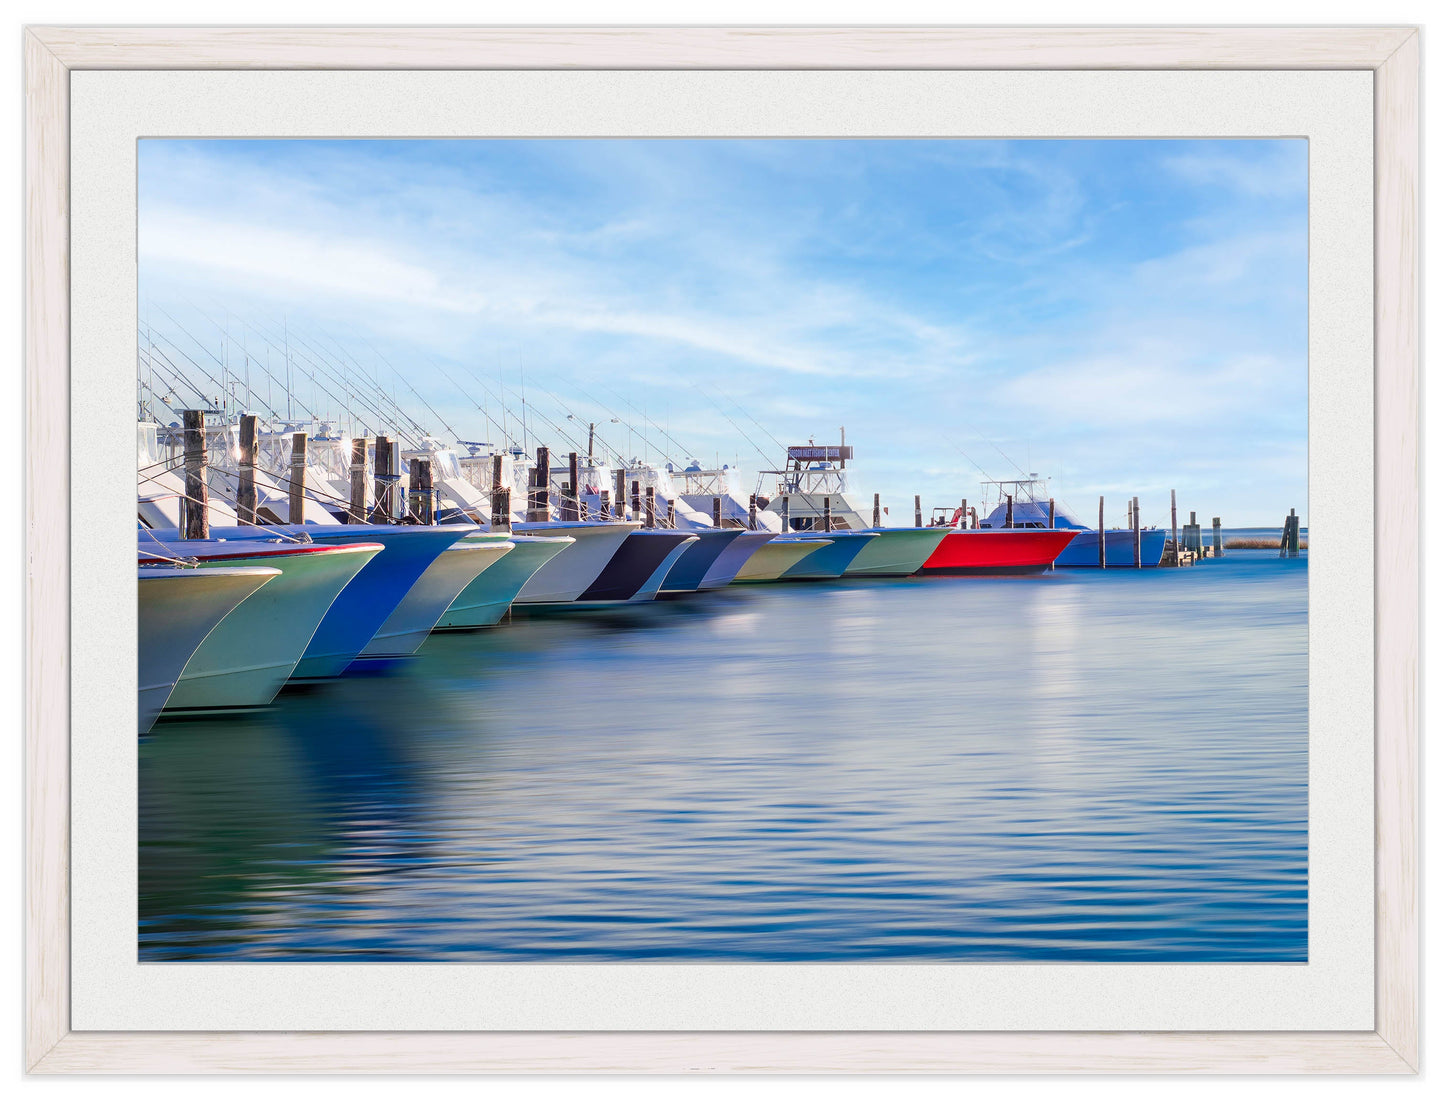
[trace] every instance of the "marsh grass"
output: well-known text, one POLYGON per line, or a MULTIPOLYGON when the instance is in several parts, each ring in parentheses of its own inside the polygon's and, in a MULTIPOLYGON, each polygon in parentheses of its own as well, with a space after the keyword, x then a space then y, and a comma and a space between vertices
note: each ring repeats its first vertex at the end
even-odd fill
MULTIPOLYGON (((1233 538, 1225 541, 1224 546, 1225 550, 1234 549, 1259 549, 1263 550, 1279 548, 1280 542, 1279 538, 1233 538)), ((1308 550, 1308 541, 1303 538, 1300 542, 1300 550, 1308 550)))

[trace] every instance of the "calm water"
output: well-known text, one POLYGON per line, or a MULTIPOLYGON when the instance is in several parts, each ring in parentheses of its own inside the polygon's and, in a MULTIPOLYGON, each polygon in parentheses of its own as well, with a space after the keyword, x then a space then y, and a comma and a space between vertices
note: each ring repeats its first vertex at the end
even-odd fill
POLYGON ((388 675, 350 679, 282 698, 276 710, 250 719, 163 724, 140 745, 140 951, 142 959, 647 960, 1304 960, 1306 956, 1306 561, 1244 552, 1182 571, 1061 571, 1035 578, 959 578, 758 588, 643 609, 630 618, 532 619, 482 634, 433 636, 415 662, 388 675))

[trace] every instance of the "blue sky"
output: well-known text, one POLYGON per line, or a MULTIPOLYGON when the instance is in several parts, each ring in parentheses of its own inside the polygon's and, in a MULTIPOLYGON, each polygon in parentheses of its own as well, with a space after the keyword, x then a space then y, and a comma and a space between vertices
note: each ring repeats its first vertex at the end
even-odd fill
POLYGON ((1139 494, 1145 523, 1167 523, 1168 497, 1229 525, 1269 524, 1306 503, 1307 149, 1304 141, 142 141, 140 159, 141 320, 161 332, 180 324, 211 346, 228 326, 227 356, 273 327, 340 349, 390 388, 393 369, 436 411, 399 389, 424 423, 448 422, 464 439, 499 439, 476 405, 500 420, 495 394, 528 388, 529 441, 568 449, 543 421, 595 420, 618 450, 652 458, 720 457, 751 472, 782 457, 776 445, 836 438, 841 425, 857 450, 855 489, 881 493, 899 523, 918 492, 928 505, 979 497, 978 479, 1038 471, 1082 515, 1104 494, 1111 522, 1122 522, 1125 497, 1139 494))

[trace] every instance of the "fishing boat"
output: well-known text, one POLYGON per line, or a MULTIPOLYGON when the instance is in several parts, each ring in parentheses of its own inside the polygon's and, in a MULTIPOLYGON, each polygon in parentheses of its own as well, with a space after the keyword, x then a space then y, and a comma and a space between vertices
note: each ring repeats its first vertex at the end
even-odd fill
MULTIPOLYGON (((1055 528, 1075 532, 1073 538, 1053 563, 1056 567, 1099 567, 1099 528, 1081 523, 1064 505, 1049 496, 1049 480, 1030 473, 1028 478, 987 481, 983 483, 985 516, 977 523, 980 530, 1055 528)), ((1133 527, 1129 526, 1104 529, 1105 565, 1109 567, 1131 567, 1135 565, 1133 527)), ((1140 527, 1139 532, 1139 566, 1157 567, 1161 561, 1168 532, 1156 527, 1140 527)))
MULTIPOLYGON (((302 539, 329 546, 363 543, 381 543, 383 547, 339 594, 320 623, 293 674, 292 680, 313 680, 341 676, 356 659, 434 561, 461 538, 478 530, 470 525, 421 526, 363 525, 244 526, 211 530, 212 538, 239 542, 283 538, 302 539)), ((174 532, 156 533, 164 539, 176 537, 174 532)), ((435 611, 438 619, 445 609, 445 603, 435 611)))
POLYGON ((509 538, 514 548, 499 561, 484 571, 456 597, 436 625, 436 630, 460 630, 490 627, 499 623, 506 614, 520 590, 535 572, 576 540, 569 536, 546 537, 514 535, 509 538))
POLYGON ((920 572, 924 574, 984 574, 1039 573, 1048 569, 1074 536, 1072 531, 1041 529, 1021 529, 999 530, 947 528, 945 535, 920 572))
POLYGON ((165 705, 190 658, 219 623, 251 595, 280 575, 280 570, 263 567, 199 569, 170 566, 138 566, 138 731, 143 734, 150 730, 165 705))
POLYGON ((288 680, 327 611, 343 589, 383 547, 378 543, 358 543, 342 546, 290 543, 245 543, 210 540, 158 542, 144 532, 139 545, 140 564, 154 566, 179 557, 203 569, 256 567, 276 569, 280 574, 231 613, 210 633, 191 657, 165 706, 166 715, 257 708, 270 704, 288 680))
POLYGON ((774 532, 763 530, 741 530, 716 558, 697 586, 698 591, 708 591, 723 588, 735 580, 757 552, 774 538, 774 532))
POLYGON ((514 534, 572 538, 573 542, 537 569, 519 591, 515 603, 519 606, 573 603, 588 591, 622 548, 631 534, 641 529, 641 523, 634 521, 594 522, 590 521, 525 521, 513 524, 514 534))
POLYGON ((736 573, 732 583, 751 584, 777 581, 788 570, 802 562, 810 555, 833 545, 828 539, 797 536, 775 536, 754 551, 736 573))
POLYGON ((698 542, 697 536, 685 531, 646 529, 630 532, 624 545, 614 556, 592 584, 577 600, 578 605, 600 603, 639 602, 653 599, 670 571, 687 550, 698 542))
MULTIPOLYGON (((847 568, 869 543, 880 539, 879 533, 871 531, 835 531, 817 534, 817 538, 826 541, 829 545, 818 549, 782 573, 779 579, 785 581, 806 581, 829 580, 841 577, 847 568)), ((773 542, 784 542, 799 537, 777 536, 773 542)))
POLYGON ((906 577, 917 573, 935 552, 947 533, 945 529, 923 527, 919 528, 875 529, 882 536, 865 545, 844 571, 844 577, 906 577))
POLYGON ((427 568, 360 653, 357 662, 410 656, 415 653, 458 596, 509 554, 515 546, 504 533, 477 533, 464 536, 443 551, 427 568))
POLYGON ((660 591, 662 595, 675 595, 697 591, 701 586, 708 572, 715 564, 720 556, 739 538, 746 534, 743 528, 723 528, 690 532, 696 537, 696 543, 687 548, 669 572, 663 583, 660 591))
MULTIPOLYGON (((898 577, 917 573, 936 550, 943 537, 919 528, 884 527, 881 523, 883 511, 875 501, 867 506, 868 516, 851 493, 848 464, 854 457, 854 449, 846 443, 846 436, 841 434, 839 445, 813 443, 788 447, 783 468, 761 472, 759 489, 766 488, 763 479, 773 478, 764 514, 774 517, 791 532, 815 533, 827 536, 837 532, 870 533, 877 536, 860 549, 842 572, 847 576, 898 577)), ((833 555, 819 555, 809 561, 812 568, 817 570, 833 555)))

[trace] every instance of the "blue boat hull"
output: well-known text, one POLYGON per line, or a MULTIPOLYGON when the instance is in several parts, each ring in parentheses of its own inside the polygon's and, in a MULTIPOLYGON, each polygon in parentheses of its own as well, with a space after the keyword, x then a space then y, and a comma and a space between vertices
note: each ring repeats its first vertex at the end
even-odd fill
MULTIPOLYGON (((822 538, 831 540, 831 546, 820 548, 786 571, 781 576, 781 580, 827 580, 839 578, 852 562, 872 540, 878 538, 877 534, 863 532, 851 533, 799 533, 815 539, 822 538)), ((774 541, 786 541, 786 536, 774 541)))
POLYGON ((727 529, 694 531, 689 533, 698 537, 698 542, 687 549, 668 573, 662 585, 662 592, 688 592, 697 590, 709 570, 721 555, 735 540, 743 535, 744 529, 727 529))
POLYGON ((314 543, 332 545, 359 542, 381 543, 384 547, 340 593, 321 622, 292 674, 292 680, 310 680, 340 676, 355 660, 433 561, 463 536, 477 530, 474 526, 431 527, 372 525, 308 525, 303 528, 269 526, 212 528, 211 537, 229 540, 273 539, 286 533, 304 532, 314 543))
MULTIPOLYGON (((1054 561, 1055 567, 1098 567, 1098 531, 1083 530, 1079 532, 1054 561)), ((1124 528, 1105 531, 1106 567, 1134 567, 1133 532, 1124 528)), ((1141 565, 1148 567, 1157 567, 1161 560, 1167 534, 1164 530, 1151 529, 1140 531, 1141 565)))

